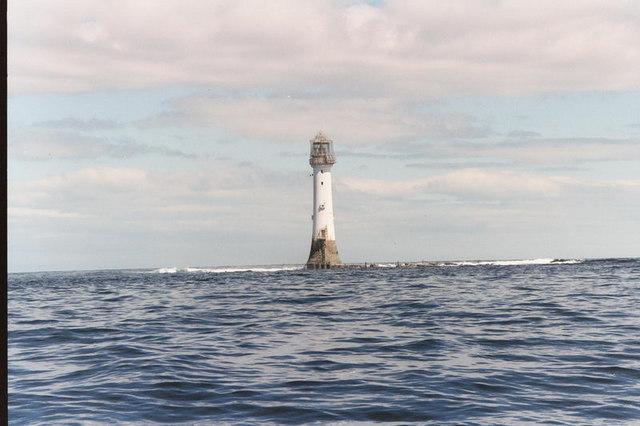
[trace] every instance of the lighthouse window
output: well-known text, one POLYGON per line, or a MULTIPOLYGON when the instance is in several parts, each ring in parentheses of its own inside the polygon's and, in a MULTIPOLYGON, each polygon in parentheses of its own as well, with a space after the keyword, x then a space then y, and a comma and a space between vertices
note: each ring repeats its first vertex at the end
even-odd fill
POLYGON ((323 185, 323 182, 321 182, 321 185, 323 185))

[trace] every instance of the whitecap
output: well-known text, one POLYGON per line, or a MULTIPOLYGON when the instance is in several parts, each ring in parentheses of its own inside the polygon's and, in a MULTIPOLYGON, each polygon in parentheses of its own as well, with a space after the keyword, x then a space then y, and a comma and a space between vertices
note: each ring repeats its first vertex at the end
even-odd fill
POLYGON ((452 266, 507 266, 530 265, 566 264, 571 264, 582 263, 584 260, 576 259, 565 259, 543 258, 537 259, 509 260, 478 261, 445 262, 445 265, 452 266))
POLYGON ((171 267, 160 268, 149 272, 151 273, 218 273, 241 272, 271 272, 295 270, 303 269, 301 266, 234 266, 232 267, 223 267, 207 268, 187 267, 183 268, 171 267))

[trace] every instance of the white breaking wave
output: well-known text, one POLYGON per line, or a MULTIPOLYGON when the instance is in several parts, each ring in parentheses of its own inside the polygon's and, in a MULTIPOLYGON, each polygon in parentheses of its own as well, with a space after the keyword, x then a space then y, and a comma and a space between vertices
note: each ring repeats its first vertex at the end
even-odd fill
POLYGON ((581 263, 585 260, 575 259, 562 259, 543 258, 539 259, 513 260, 478 261, 472 261, 450 262, 443 262, 444 265, 457 266, 481 266, 485 265, 500 266, 529 265, 563 264, 574 264, 581 263))
POLYGON ((506 266, 529 265, 574 264, 583 263, 584 259, 563 259, 541 258, 539 259, 509 260, 473 261, 436 261, 432 262, 426 261, 411 263, 386 263, 376 264, 377 267, 395 267, 418 266, 449 266, 453 267, 462 266, 506 266))
MULTIPOLYGON (((583 263, 584 259, 563 259, 542 258, 538 259, 510 260, 474 261, 442 261, 426 262, 404 263, 388 263, 370 264, 379 268, 388 268, 412 266, 448 266, 452 267, 463 266, 506 266, 529 265, 574 264, 583 263)), ((148 272, 153 273, 170 274, 181 273, 219 273, 242 272, 270 272, 300 270, 304 269, 303 266, 277 266, 238 266, 207 268, 183 267, 169 267, 161 268, 148 272)))
POLYGON ((244 267, 240 266, 235 266, 233 267, 201 268, 188 267, 184 268, 172 267, 162 268, 155 270, 149 272, 154 273, 161 273, 165 274, 182 273, 217 273, 240 272, 272 272, 303 269, 301 266, 275 266, 271 267, 261 266, 248 266, 244 267))

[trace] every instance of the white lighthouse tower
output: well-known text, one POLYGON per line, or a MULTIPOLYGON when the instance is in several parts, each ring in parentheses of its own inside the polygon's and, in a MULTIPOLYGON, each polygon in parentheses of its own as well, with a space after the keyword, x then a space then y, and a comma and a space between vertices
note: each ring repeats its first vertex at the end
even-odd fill
POLYGON ((313 170, 313 228, 311 248, 309 258, 305 266, 306 269, 325 269, 342 265, 338 252, 335 238, 334 217, 333 213, 331 169, 336 160, 333 150, 333 141, 327 138, 321 130, 311 141, 311 149, 309 162, 313 170))

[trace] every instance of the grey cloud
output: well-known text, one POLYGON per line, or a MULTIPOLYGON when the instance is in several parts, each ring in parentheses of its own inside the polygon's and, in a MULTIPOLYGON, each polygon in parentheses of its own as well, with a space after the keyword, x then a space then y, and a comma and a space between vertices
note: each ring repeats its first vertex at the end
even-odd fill
POLYGON ((405 162, 405 167, 432 169, 489 168, 524 167, 542 171, 585 171, 588 164, 606 161, 640 161, 640 139, 577 138, 538 139, 519 138, 515 140, 498 141, 438 140, 419 142, 414 141, 372 145, 368 147, 351 147, 340 149, 339 156, 344 157, 366 159, 394 160, 405 162))
POLYGON ((631 123, 626 126, 626 128, 630 130, 628 130, 630 134, 636 135, 640 134, 640 123, 631 123))
POLYGON ((574 165, 592 163, 604 161, 640 161, 640 139, 580 138, 534 139, 523 138, 521 139, 498 142, 489 141, 485 142, 459 141, 424 142, 398 143, 392 149, 392 153, 398 157, 413 158, 450 159, 458 161, 476 161, 481 158, 491 161, 491 159, 505 161, 515 165, 574 165))
POLYGON ((530 138, 539 137, 542 135, 539 133, 534 131, 518 130, 513 130, 507 134, 508 137, 513 138, 530 138))
POLYGON ((114 129, 122 126, 122 124, 115 121, 109 120, 94 119, 84 120, 73 118, 63 118, 65 119, 45 121, 34 123, 35 127, 51 128, 58 129, 72 130, 85 131, 106 130, 114 129))
POLYGON ((314 96, 293 97, 289 96, 229 96, 199 94, 174 100, 171 104, 171 110, 135 123, 140 128, 171 126, 210 125, 228 129, 238 136, 257 139, 297 142, 307 138, 309 129, 339 129, 332 136, 342 141, 343 145, 358 145, 383 142, 388 143, 426 138, 465 138, 469 139, 484 138, 495 133, 489 126, 477 122, 476 118, 467 114, 451 112, 426 112, 417 110, 414 104, 390 98, 378 97, 351 98, 345 97, 329 98, 314 96))
POLYGON ((554 166, 540 167, 536 167, 535 170, 541 172, 565 173, 576 172, 585 172, 589 170, 587 167, 572 166, 564 165, 561 166, 554 166))
POLYGON ((150 155, 154 154, 174 157, 197 158, 196 155, 169 148, 164 146, 154 146, 139 143, 129 140, 115 140, 111 138, 88 136, 84 134, 72 132, 37 130, 21 128, 14 128, 9 130, 8 139, 8 157, 14 159, 39 161, 57 159, 88 159, 105 157, 118 158, 126 158, 134 156, 150 155))
POLYGON ((172 157, 178 157, 192 159, 200 158, 199 155, 188 153, 163 146, 152 146, 147 144, 133 143, 127 143, 117 144, 111 143, 107 145, 107 155, 111 157, 115 157, 119 158, 154 154, 172 157))
POLYGON ((464 162, 431 161, 427 161, 419 163, 409 163, 404 166, 408 168, 413 168, 431 170, 453 169, 472 168, 501 168, 510 167, 514 164, 508 161, 504 162, 486 161, 464 162))

